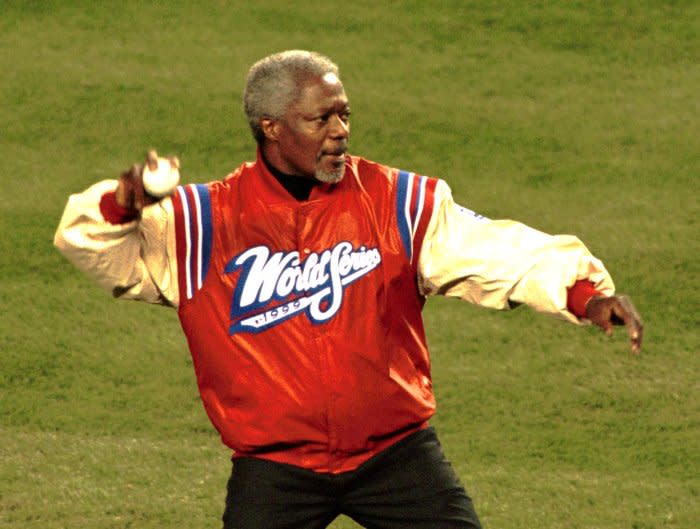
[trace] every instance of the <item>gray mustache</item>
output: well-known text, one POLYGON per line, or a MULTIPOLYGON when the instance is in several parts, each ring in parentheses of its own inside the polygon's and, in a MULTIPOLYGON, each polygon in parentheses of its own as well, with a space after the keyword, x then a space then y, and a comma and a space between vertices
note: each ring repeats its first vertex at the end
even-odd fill
POLYGON ((324 151, 324 154, 338 155, 342 155, 346 153, 348 148, 348 146, 347 142, 342 142, 336 149, 329 151, 324 151))

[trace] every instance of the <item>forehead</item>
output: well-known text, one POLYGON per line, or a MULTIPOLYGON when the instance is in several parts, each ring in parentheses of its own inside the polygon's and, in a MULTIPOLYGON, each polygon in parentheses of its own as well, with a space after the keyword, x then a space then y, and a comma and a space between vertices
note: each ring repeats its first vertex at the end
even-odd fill
POLYGON ((347 106, 348 100, 341 81, 334 73, 329 72, 321 77, 313 77, 306 80, 302 85, 299 98, 292 106, 289 110, 296 110, 302 112, 311 112, 323 108, 331 108, 337 106, 347 106))
POLYGON ((327 73, 321 77, 322 82, 326 83, 330 85, 341 84, 340 80, 335 73, 331 72, 327 73))

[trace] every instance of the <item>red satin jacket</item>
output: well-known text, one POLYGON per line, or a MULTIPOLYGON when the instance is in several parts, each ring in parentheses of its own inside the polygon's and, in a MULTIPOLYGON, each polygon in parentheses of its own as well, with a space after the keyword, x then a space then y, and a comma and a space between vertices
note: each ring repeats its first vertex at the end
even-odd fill
POLYGON ((173 199, 180 295, 179 316, 191 350, 202 400, 211 420, 236 456, 254 456, 324 472, 337 473, 352 470, 382 449, 426 425, 435 408, 429 360, 421 314, 424 299, 417 289, 415 264, 432 210, 436 180, 392 169, 357 157, 349 157, 344 178, 339 184, 315 186, 308 201, 298 203, 283 188, 261 161, 245 164, 220 183, 179 187, 173 199))

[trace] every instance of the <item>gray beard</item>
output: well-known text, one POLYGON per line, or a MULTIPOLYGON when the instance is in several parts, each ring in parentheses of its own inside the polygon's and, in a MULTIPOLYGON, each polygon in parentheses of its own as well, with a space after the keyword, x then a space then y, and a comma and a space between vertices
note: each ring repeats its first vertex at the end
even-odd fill
POLYGON ((316 170, 315 174, 315 178, 319 181, 324 183, 333 184, 339 183, 343 178, 345 170, 345 165, 337 170, 332 172, 320 170, 316 170))

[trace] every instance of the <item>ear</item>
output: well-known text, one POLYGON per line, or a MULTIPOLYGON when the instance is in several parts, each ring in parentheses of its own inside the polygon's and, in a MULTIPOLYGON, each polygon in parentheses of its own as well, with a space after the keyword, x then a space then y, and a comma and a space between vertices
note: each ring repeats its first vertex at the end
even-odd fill
POLYGON ((267 141, 278 142, 281 131, 282 126, 281 121, 267 117, 263 117, 261 121, 261 127, 267 141))

